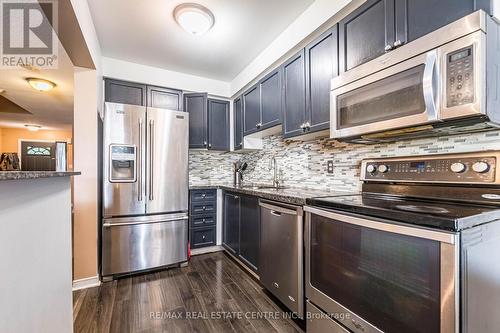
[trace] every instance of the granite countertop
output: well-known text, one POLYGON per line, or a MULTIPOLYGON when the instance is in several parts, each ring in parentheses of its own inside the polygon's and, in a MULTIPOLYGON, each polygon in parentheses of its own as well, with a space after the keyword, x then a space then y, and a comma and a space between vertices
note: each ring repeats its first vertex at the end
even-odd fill
POLYGON ((34 179, 43 178, 64 177, 68 177, 82 174, 80 172, 66 171, 68 172, 45 171, 0 171, 0 181, 15 180, 21 180, 34 179))
POLYGON ((258 188, 259 185, 245 185, 242 187, 237 187, 232 184, 222 183, 202 183, 198 184, 194 184, 189 187, 190 190, 211 189, 221 189, 233 192, 255 196, 265 199, 299 205, 306 205, 306 200, 311 198, 344 195, 350 195, 354 193, 348 192, 332 191, 287 187, 278 189, 272 188, 258 188))

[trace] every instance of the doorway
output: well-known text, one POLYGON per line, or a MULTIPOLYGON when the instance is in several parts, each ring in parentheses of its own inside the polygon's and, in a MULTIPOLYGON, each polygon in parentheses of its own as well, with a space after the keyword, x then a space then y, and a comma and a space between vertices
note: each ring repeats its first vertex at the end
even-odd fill
POLYGON ((25 141, 21 141, 21 171, 56 171, 56 142, 25 141))

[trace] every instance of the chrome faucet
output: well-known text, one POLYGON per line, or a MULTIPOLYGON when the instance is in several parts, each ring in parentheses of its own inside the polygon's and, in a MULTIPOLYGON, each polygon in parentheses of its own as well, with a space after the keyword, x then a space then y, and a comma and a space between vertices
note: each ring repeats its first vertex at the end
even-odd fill
POLYGON ((278 167, 277 160, 275 156, 273 156, 270 163, 270 167, 273 168, 273 185, 274 187, 279 188, 280 186, 280 184, 278 172, 278 167))

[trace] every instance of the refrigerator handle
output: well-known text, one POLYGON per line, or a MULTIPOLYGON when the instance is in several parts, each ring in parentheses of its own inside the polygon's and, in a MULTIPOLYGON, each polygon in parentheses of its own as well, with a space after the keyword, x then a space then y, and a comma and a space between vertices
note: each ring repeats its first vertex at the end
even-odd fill
POLYGON ((143 134, 142 130, 143 124, 143 120, 141 117, 139 120, 139 138, 138 159, 137 165, 138 169, 138 201, 142 201, 143 199, 143 191, 142 193, 143 185, 143 169, 142 164, 143 158, 142 153, 143 155, 143 134))
POLYGON ((149 149, 150 153, 150 157, 149 172, 150 172, 149 179, 149 199, 150 201, 154 200, 154 162, 155 144, 154 140, 155 136, 155 131, 154 120, 150 120, 149 127, 150 125, 150 145, 149 149))

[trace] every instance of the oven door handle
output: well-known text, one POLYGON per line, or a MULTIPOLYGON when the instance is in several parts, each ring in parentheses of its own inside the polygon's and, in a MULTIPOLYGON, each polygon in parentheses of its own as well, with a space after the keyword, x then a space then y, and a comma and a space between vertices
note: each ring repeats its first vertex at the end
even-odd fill
POLYGON ((338 213, 334 211, 327 211, 313 207, 307 206, 303 209, 311 214, 318 215, 333 220, 349 224, 381 231, 432 240, 437 241, 442 243, 455 244, 457 236, 451 232, 441 232, 419 227, 407 226, 395 223, 388 223, 378 220, 369 220, 364 218, 338 213))
POLYGON ((440 80, 439 82, 440 73, 438 59, 438 50, 434 50, 427 53, 425 63, 425 67, 423 77, 423 92, 424 100, 429 121, 434 121, 438 119, 439 94, 440 88, 440 80))

